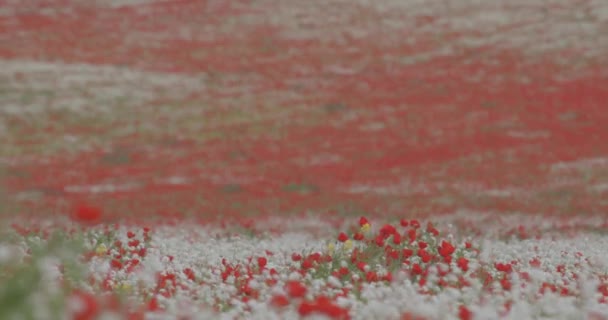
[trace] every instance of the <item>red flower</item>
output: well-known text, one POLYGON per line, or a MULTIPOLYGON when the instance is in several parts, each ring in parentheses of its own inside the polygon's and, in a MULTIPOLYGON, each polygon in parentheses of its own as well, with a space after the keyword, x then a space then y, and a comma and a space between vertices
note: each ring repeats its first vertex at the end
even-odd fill
POLYGON ((408 237, 410 241, 410 243, 415 241, 417 236, 416 234, 416 230, 415 229, 412 229, 408 230, 408 237))
POLYGON ((365 268, 367 265, 365 262, 361 261, 357 262, 357 267, 361 272, 365 272, 365 268))
POLYGON ((320 296, 312 302, 306 301, 302 302, 298 308, 298 313, 303 317, 316 313, 326 316, 333 319, 348 319, 349 317, 348 310, 339 306, 332 301, 328 298, 324 296, 320 296))
POLYGON ((556 291, 557 293, 557 286, 554 284, 549 283, 545 282, 543 282, 540 289, 539 290, 540 293, 544 294, 547 291, 545 290, 549 290, 555 293, 556 291))
POLYGON ((409 221, 405 219, 401 219, 400 224, 403 227, 407 227, 409 225, 409 221))
POLYGON ((338 271, 338 274, 342 277, 347 276, 349 273, 349 269, 345 267, 341 267, 338 271))
POLYGON ((399 253, 398 251, 393 249, 390 247, 388 248, 391 250, 387 250, 386 253, 386 257, 392 259, 392 260, 396 260, 399 259, 399 253))
POLYGON ((280 308, 285 307, 289 305, 289 299, 284 295, 276 295, 271 298, 270 304, 276 307, 280 308))
POLYGON ((378 281, 378 277, 376 272, 372 271, 370 271, 366 273, 366 281, 369 282, 374 282, 378 281))
POLYGON ((511 283, 506 277, 502 277, 504 278, 500 280, 500 283, 503 289, 507 291, 511 290, 511 283))
POLYGON ((468 271, 468 265, 469 261, 464 257, 461 257, 457 259, 456 263, 459 268, 464 272, 468 271))
POLYGON ((537 268, 539 268, 541 266, 541 262, 540 259, 536 258, 534 258, 529 261, 530 266, 537 268))
POLYGON ((382 277, 382 280, 388 282, 392 282, 393 278, 392 273, 388 272, 382 277))
POLYGON ((130 273, 131 271, 132 273, 139 264, 141 262, 138 259, 134 258, 128 262, 128 267, 126 271, 130 273))
POLYGON ((410 221, 410 224, 412 228, 417 229, 421 226, 420 225, 419 221, 414 219, 410 221))
POLYGON ((384 245, 384 238, 381 233, 376 236, 375 243, 378 247, 383 247, 384 245))
POLYGON ((422 262, 427 263, 431 261, 432 257, 432 255, 425 250, 424 249, 420 249, 419 251, 418 249, 418 256, 421 258, 422 262))
POLYGON ((431 222, 430 221, 427 225, 427 232, 428 232, 434 235, 434 236, 438 236, 439 235, 439 231, 435 228, 431 222))
POLYGON ((313 261, 310 259, 305 259, 301 264, 301 268, 305 270, 309 269, 313 267, 313 261))
POLYGON ((72 293, 71 299, 75 299, 79 302, 73 305, 78 306, 76 310, 71 310, 71 320, 87 320, 96 318, 99 313, 100 308, 96 299, 94 295, 83 291, 78 290, 72 293))
POLYGON ((157 311, 161 309, 156 298, 157 297, 154 297, 150 299, 147 306, 147 310, 153 312, 157 311))
POLYGON ((267 259, 264 257, 258 257, 257 260, 258 265, 260 269, 260 270, 264 269, 267 264, 267 259))
POLYGON ((304 301, 299 305, 298 310, 299 315, 304 317, 309 315, 316 311, 316 305, 310 302, 304 301))
POLYGON ((145 257, 146 253, 146 248, 140 248, 138 252, 136 253, 141 257, 145 257))
POLYGON ((427 281, 428 280, 424 277, 422 277, 420 278, 418 283, 419 287, 424 287, 426 285, 427 281))
POLYGON ((301 260, 302 258, 303 257, 299 254, 295 253, 293 253, 291 259, 292 257, 292 261, 296 262, 301 260))
POLYGON ((134 237, 135 237, 135 233, 131 231, 128 231, 127 233, 127 237, 130 239, 134 237))
POLYGON ((328 298, 323 296, 319 296, 315 302, 316 306, 316 310, 320 313, 325 315, 333 319, 348 319, 348 310, 339 306, 332 301, 328 298))
POLYGON ((116 270, 122 269, 123 265, 122 262, 117 259, 112 259, 114 260, 111 260, 110 264, 113 269, 118 269, 116 270))
POLYGON ((424 272, 423 271, 421 267, 418 263, 414 263, 412 266, 412 273, 416 275, 420 275, 424 272))
POLYGON ((190 268, 185 268, 183 271, 187 278, 192 281, 195 281, 195 276, 194 271, 190 268))
POLYGON ((495 267, 498 271, 502 271, 503 272, 508 273, 512 272, 512 265, 508 263, 495 263, 495 267))
POLYGON ((411 257, 413 254, 413 250, 411 249, 405 248, 402 250, 403 258, 405 259, 411 257))
POLYGON ((360 241, 364 239, 364 235, 361 233, 358 232, 354 234, 353 239, 357 241, 360 241))
POLYGON ((364 226, 365 224, 369 224, 369 222, 365 217, 361 217, 359 220, 359 224, 360 226, 364 226))
POLYGON ((76 221, 89 224, 99 222, 102 216, 102 212, 99 208, 86 205, 80 205, 75 208, 74 217, 76 221))
POLYGON ((464 305, 460 305, 458 309, 458 316, 460 320, 469 320, 473 319, 473 313, 465 306, 464 305))
POLYGON ((396 229, 393 225, 387 224, 385 224, 380 230, 380 234, 381 234, 386 237, 387 237, 390 235, 397 233, 396 229))
POLYGON ((288 295, 293 298, 299 298, 303 297, 306 293, 307 289, 304 285, 297 281, 287 281, 285 285, 285 289, 288 295))
POLYGON ((455 250, 455 247, 450 243, 444 240, 445 241, 442 241, 438 251, 441 256, 445 258, 446 257, 451 256, 452 252, 453 254, 455 250))
POLYGON ((341 232, 338 237, 338 241, 343 242, 347 241, 348 240, 348 236, 343 232, 341 232))
POLYGON ((128 242, 128 246, 133 247, 137 247, 140 243, 140 241, 136 239, 135 239, 133 240, 132 240, 128 242))
POLYGON ((393 234, 393 238, 392 240, 393 244, 398 245, 400 245, 401 241, 401 235, 399 233, 395 233, 393 234))

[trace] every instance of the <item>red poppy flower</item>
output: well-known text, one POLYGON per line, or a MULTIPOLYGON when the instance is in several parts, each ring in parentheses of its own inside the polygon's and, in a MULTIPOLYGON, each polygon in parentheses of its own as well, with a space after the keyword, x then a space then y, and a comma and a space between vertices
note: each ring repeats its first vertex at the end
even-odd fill
POLYGON ((378 234, 375 239, 375 244, 379 247, 383 247, 384 245, 384 236, 383 238, 382 234, 378 234))
POLYGON ((151 298, 147 305, 147 310, 153 312, 157 311, 161 309, 156 298, 157 297, 152 297, 154 298, 151 298))
POLYGON ((393 238, 392 240, 393 244, 398 245, 402 244, 401 243, 401 235, 399 233, 395 233, 393 234, 393 238))
POLYGON ((306 294, 307 290, 306 286, 297 281, 288 281, 285 285, 285 289, 288 295, 293 298, 298 298, 302 297, 306 294))
POLYGON ((460 320, 469 320, 473 319, 473 313, 465 306, 461 305, 458 309, 458 316, 460 320))
POLYGON ((140 241, 136 239, 129 241, 128 244, 129 247, 137 247, 140 243, 140 241))
POLYGON ((502 277, 504 278, 500 280, 501 287, 505 290, 507 291, 511 290, 511 283, 506 277, 502 277))
POLYGON ((388 237, 388 236, 396 233, 397 232, 395 227, 393 225, 387 224, 380 229, 380 232, 383 236, 388 237))
POLYGON ((423 271, 421 267, 418 263, 414 263, 412 266, 412 273, 415 275, 420 275, 424 272, 423 271))
POLYGON ((534 258, 529 261, 530 266, 534 267, 535 268, 539 268, 541 266, 541 262, 540 259, 536 258, 534 258))
POLYGON ((416 231, 415 229, 412 229, 408 230, 408 236, 410 243, 415 241, 417 236, 416 231))
POLYGON ((419 221, 414 219, 410 221, 410 226, 415 229, 417 229, 421 226, 420 225, 419 221))
POLYGON ((76 221, 83 223, 90 224, 99 222, 102 216, 102 212, 99 208, 82 204, 82 205, 77 206, 74 212, 74 217, 76 221))
POLYGON ((123 265, 122 262, 117 259, 112 259, 114 260, 111 260, 110 264, 113 269, 118 269, 116 270, 122 269, 123 265))
POLYGON ((195 281, 195 275, 194 271, 190 268, 185 268, 183 271, 187 278, 192 281, 195 281))
POLYGON ((402 251, 402 254, 404 259, 408 258, 412 256, 414 251, 413 250, 408 248, 404 248, 402 251))
POLYGON ((289 299, 284 295, 276 295, 271 298, 270 304, 276 307, 281 308, 289 305, 289 299))
POLYGON ((349 273, 350 272, 348 268, 344 267, 342 267, 338 270, 338 274, 342 277, 347 276, 349 273))
POLYGON ((147 252, 146 248, 142 248, 138 250, 137 254, 141 257, 145 257, 146 255, 146 250, 147 252))
POLYGON ((366 273, 366 281, 369 282, 374 282, 378 281, 378 277, 376 272, 372 271, 370 271, 366 273))
POLYGON ((442 241, 438 251, 441 256, 445 258, 446 257, 451 256, 452 252, 453 254, 455 250, 455 247, 450 243, 444 240, 445 241, 442 241))
POLYGON ((100 308, 98 303, 94 295, 83 291, 78 290, 72 293, 71 299, 74 299, 78 301, 78 303, 74 305, 78 306, 77 310, 72 310, 71 317, 72 320, 84 320, 93 319, 100 313, 100 308))
POLYGON ((495 267, 498 271, 502 271, 503 272, 508 273, 512 272, 512 265, 508 263, 495 263, 495 267))
POLYGON ((469 261, 464 257, 461 257, 457 259, 456 263, 459 268, 464 272, 468 271, 468 265, 469 261))
POLYGON ((258 257, 257 260, 258 265, 260 269, 264 269, 267 264, 267 259, 264 257, 258 257))
POLYGON ((298 308, 298 312, 300 316, 307 316, 311 314, 316 311, 317 308, 315 304, 311 303, 312 302, 303 301, 298 308))
POLYGON ((417 255, 421 258, 422 262, 427 263, 431 261, 432 257, 432 255, 425 250, 423 249, 419 249, 417 255))
POLYGON ((431 222, 430 221, 427 225, 427 232, 428 232, 434 235, 434 236, 438 236, 439 235, 439 231, 435 228, 431 222))
POLYGON ((367 224, 369 224, 369 222, 365 217, 361 217, 359 220, 359 226, 363 226, 367 224))

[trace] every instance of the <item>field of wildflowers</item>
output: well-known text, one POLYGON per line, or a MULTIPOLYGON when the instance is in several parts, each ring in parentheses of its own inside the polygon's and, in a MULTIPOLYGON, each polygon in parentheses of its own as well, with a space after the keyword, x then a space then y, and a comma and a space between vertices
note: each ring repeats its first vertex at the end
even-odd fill
POLYGON ((608 319, 608 45, 608 2, 601 0, 376 0, 295 1, 291 0, 5 0, 0 7, 0 319, 608 319))

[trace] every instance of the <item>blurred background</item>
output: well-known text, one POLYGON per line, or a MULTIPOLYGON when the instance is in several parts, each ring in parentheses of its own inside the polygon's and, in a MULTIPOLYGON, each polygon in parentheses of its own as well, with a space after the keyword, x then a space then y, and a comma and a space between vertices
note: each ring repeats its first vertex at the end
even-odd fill
POLYGON ((202 219, 255 218, 261 215, 314 213, 331 214, 377 214, 418 216, 469 211, 562 214, 606 213, 608 201, 608 2, 601 0, 441 0, 342 0, 320 1, 268 0, 231 1, 211 0, 97 0, 0 1, 0 158, 3 185, 2 208, 7 215, 28 214, 45 217, 69 213, 74 205, 85 203, 101 207, 106 219, 195 216, 202 219))

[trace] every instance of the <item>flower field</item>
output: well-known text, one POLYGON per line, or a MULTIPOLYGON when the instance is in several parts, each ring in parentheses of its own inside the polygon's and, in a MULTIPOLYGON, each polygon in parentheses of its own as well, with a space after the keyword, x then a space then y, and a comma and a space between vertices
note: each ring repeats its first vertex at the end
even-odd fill
POLYGON ((458 0, 334 0, 325 2, 282 0, 43 0, 0 1, 0 319, 608 319, 608 36, 608 4, 600 0, 458 0))

